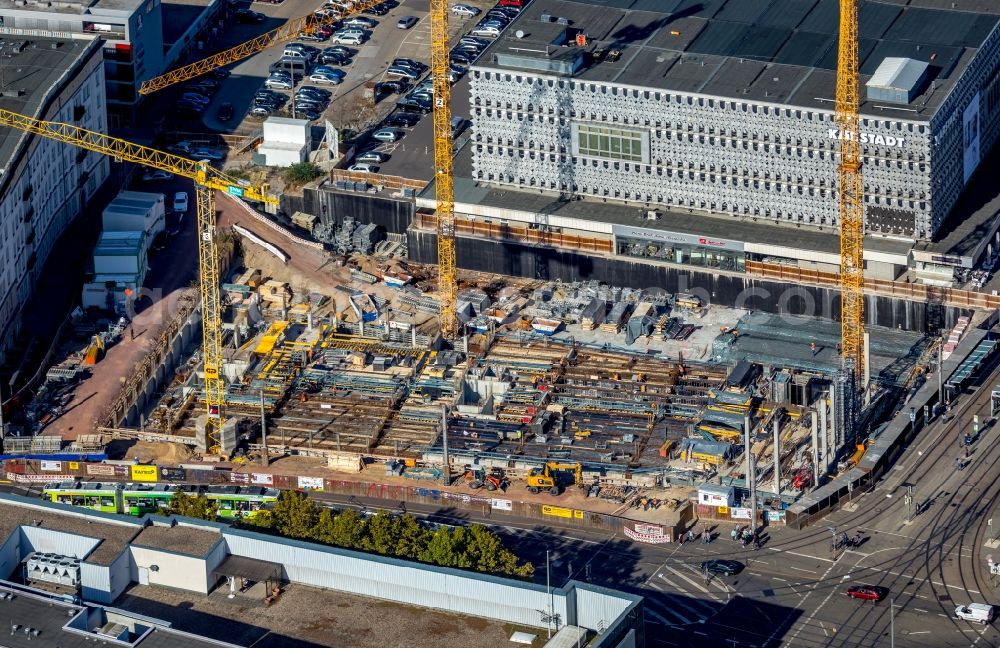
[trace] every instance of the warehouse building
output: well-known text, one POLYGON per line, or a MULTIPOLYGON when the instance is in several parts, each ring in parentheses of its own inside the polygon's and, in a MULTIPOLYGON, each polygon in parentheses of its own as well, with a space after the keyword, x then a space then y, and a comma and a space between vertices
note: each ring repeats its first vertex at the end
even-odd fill
MULTIPOLYGON (((0 253, 0 327, 5 345, 15 342, 22 324, 22 310, 35 289, 38 276, 53 246, 69 225, 82 211, 110 174, 108 157, 4 127, 0 132, 0 226, 2 242, 0 253)), ((1 108, 47 120, 63 122, 98 131, 106 130, 104 71, 100 40, 93 36, 73 39, 41 38, 0 39, 0 57, 3 61, 1 108)))
MULTIPOLYGON (((801 231, 835 233, 838 226, 837 177, 838 139, 855 136, 863 143, 867 233, 871 236, 914 242, 932 240, 1000 133, 1000 5, 990 1, 925 0, 917 5, 890 0, 860 2, 861 133, 841 133, 834 120, 837 53, 838 4, 832 0, 627 0, 610 3, 581 0, 535 0, 472 67, 470 109, 474 131, 470 178, 479 185, 623 205, 671 214, 675 210, 705 221, 774 223, 801 231)), ((607 225, 598 215, 593 218, 595 231, 607 225)), ((688 235, 705 238, 696 227, 688 235)))
MULTIPOLYGON (((71 601, 122 605, 120 598, 133 585, 198 596, 238 597, 237 582, 251 580, 267 591, 274 585, 315 588, 422 608, 427 617, 446 612, 525 628, 563 630, 588 641, 593 648, 624 648, 644 645, 642 597, 573 580, 550 591, 542 585, 335 548, 272 536, 201 520, 147 516, 142 518, 103 513, 14 495, 0 494, 0 593, 5 579, 44 590, 71 601)), ((254 621, 234 614, 233 622, 254 621)), ((251 608, 260 601, 248 602, 241 604, 251 608)), ((239 609, 228 602, 227 611, 239 609)))

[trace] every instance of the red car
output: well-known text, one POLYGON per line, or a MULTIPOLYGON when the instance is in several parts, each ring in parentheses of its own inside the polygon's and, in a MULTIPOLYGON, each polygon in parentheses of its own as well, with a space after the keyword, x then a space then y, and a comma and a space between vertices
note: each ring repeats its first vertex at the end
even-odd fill
POLYGON ((858 599, 876 602, 884 599, 887 594, 887 589, 883 587, 868 585, 856 585, 850 587, 845 593, 847 596, 858 599))

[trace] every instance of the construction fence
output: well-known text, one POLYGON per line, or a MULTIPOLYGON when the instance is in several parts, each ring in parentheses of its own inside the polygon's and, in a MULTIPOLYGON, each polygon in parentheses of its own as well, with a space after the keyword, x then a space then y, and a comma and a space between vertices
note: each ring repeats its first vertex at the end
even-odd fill
MULTIPOLYGON (((540 228, 518 227, 503 223, 470 220, 455 217, 455 234, 459 236, 511 241, 530 245, 551 247, 605 254, 611 254, 613 250, 613 243, 611 239, 594 238, 562 233, 561 231, 540 228)), ((428 231, 437 231, 437 215, 419 212, 414 216, 414 228, 428 231)))
POLYGON ((454 492, 437 488, 433 483, 408 485, 315 476, 272 474, 262 467, 259 471, 235 471, 228 467, 200 467, 190 466, 169 467, 109 461, 100 462, 9 459, 2 463, 5 480, 18 484, 40 486, 47 483, 66 481, 127 482, 260 486, 308 493, 318 500, 328 499, 324 495, 347 496, 351 498, 370 498, 399 503, 402 510, 408 503, 477 512, 488 518, 508 516, 535 519, 557 526, 598 529, 644 541, 642 535, 660 538, 659 542, 669 542, 690 524, 695 513, 690 502, 683 503, 672 518, 676 522, 668 525, 651 525, 620 516, 555 505, 520 501, 508 498, 503 492, 454 492))
MULTIPOLYGON (((910 301, 930 303, 940 303, 959 308, 980 309, 1000 309, 1000 296, 972 291, 919 284, 867 278, 864 285, 865 291, 869 293, 894 297, 910 301)), ((746 261, 746 271, 748 275, 766 279, 804 284, 811 284, 839 289, 839 274, 776 264, 746 261)))

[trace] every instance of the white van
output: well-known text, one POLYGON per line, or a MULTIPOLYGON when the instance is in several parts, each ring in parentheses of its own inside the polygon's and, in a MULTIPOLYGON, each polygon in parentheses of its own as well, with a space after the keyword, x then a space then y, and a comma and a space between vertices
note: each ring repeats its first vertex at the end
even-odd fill
POLYGON ((955 614, 957 618, 980 623, 985 625, 991 622, 994 617, 994 609, 992 605, 979 603, 971 603, 966 605, 956 607, 955 614))
POLYGON ((285 48, 282 55, 283 57, 294 58, 299 58, 304 59, 311 60, 311 55, 307 51, 303 51, 297 48, 285 48))

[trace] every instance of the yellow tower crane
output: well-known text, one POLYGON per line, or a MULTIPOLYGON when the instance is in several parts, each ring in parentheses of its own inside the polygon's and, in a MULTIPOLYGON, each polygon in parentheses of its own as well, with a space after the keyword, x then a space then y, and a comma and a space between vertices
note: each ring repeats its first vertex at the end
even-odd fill
POLYGON ((278 199, 266 193, 267 187, 244 184, 211 167, 206 161, 196 161, 64 123, 44 121, 6 110, 0 110, 0 125, 48 138, 107 155, 118 161, 132 162, 151 168, 165 171, 193 180, 196 187, 199 277, 199 282, 202 304, 202 356, 205 380, 204 395, 208 415, 209 435, 208 448, 214 447, 219 428, 224 417, 225 389, 220 370, 222 364, 220 284, 216 232, 216 216, 213 191, 218 190, 253 201, 276 204, 278 199))
MULTIPOLYGON (((289 21, 281 26, 235 46, 206 58, 172 70, 143 82, 140 86, 139 95, 148 95, 175 84, 184 82, 230 64, 252 56, 274 45, 295 39, 301 32, 310 33, 321 26, 332 24, 337 19, 334 15, 322 16, 313 13, 289 21)), ((351 11, 356 13, 375 5, 382 0, 364 0, 351 11)))
POLYGON ((431 72, 433 76, 434 103, 433 118, 437 236, 439 275, 438 286, 440 305, 440 323, 442 335, 447 341, 457 336, 457 318, 455 312, 457 296, 457 282, 453 179, 452 170, 451 89, 449 75, 448 0, 430 0, 431 37, 431 72))
POLYGON ((853 361, 857 384, 861 384, 864 373, 864 227, 864 188, 862 174, 862 157, 858 132, 859 122, 858 21, 856 0, 840 0, 839 42, 835 118, 840 130, 841 160, 839 167, 840 254, 841 258, 840 277, 843 359, 853 361))

